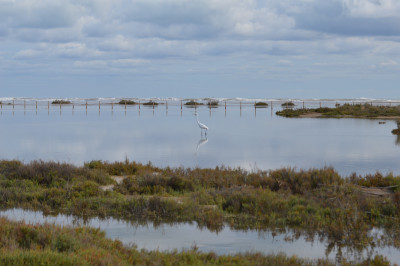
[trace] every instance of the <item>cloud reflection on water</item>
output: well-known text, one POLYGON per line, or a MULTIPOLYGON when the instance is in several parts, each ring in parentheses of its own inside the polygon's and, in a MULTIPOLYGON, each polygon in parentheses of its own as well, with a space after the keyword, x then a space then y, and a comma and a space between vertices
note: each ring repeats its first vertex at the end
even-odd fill
POLYGON ((220 165, 250 169, 274 169, 288 166, 307 169, 313 167, 333 166, 341 173, 346 175, 355 172, 362 174, 373 173, 378 170, 384 173, 391 171, 400 174, 400 167, 396 159, 400 157, 400 148, 394 143, 399 140, 391 134, 394 124, 389 122, 381 126, 374 120, 350 119, 290 119, 278 117, 272 114, 270 109, 258 110, 256 117, 252 108, 243 108, 242 112, 232 108, 225 113, 224 108, 214 108, 210 114, 207 108, 199 108, 203 122, 213 129, 209 136, 198 139, 199 129, 193 118, 194 110, 185 109, 181 115, 180 107, 170 106, 167 114, 160 108, 155 110, 142 108, 140 115, 136 109, 123 110, 116 107, 113 112, 103 111, 99 114, 90 108, 87 115, 84 110, 76 108, 73 114, 67 111, 62 114, 40 110, 37 115, 31 111, 25 112, 16 109, 14 116, 11 112, 3 112, 0 118, 0 159, 17 159, 25 161, 36 160, 54 160, 82 165, 85 161, 96 160, 106 160, 111 161, 129 159, 144 163, 151 161, 156 166, 213 167, 220 165), (193 154, 193 143, 197 145, 193 154), (207 143, 210 137, 212 142, 207 143))

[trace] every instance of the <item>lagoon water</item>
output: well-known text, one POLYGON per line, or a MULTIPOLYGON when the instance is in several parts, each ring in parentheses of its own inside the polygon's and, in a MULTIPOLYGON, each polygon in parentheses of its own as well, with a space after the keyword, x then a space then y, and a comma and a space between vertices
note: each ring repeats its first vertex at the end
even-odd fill
MULTIPOLYGON (((0 159, 17 159, 26 162, 33 160, 52 160, 80 165, 91 160, 119 161, 127 159, 143 163, 151 162, 154 166, 213 167, 219 166, 240 167, 250 170, 265 170, 286 167, 294 167, 298 169, 319 168, 332 165, 340 174, 348 175, 354 172, 358 174, 371 174, 376 172, 400 174, 400 152, 399 139, 390 133, 396 126, 395 121, 388 121, 384 124, 379 124, 378 120, 358 119, 302 119, 277 117, 274 113, 282 108, 278 102, 271 107, 255 110, 251 104, 243 104, 242 109, 237 102, 228 104, 226 111, 223 103, 217 108, 198 107, 199 120, 210 128, 207 135, 201 133, 194 116, 195 108, 181 107, 179 103, 162 104, 154 108, 142 106, 111 106, 110 102, 103 101, 100 110, 95 100, 86 108, 81 99, 76 105, 54 106, 47 107, 47 101, 40 102, 37 110, 32 99, 25 107, 21 99, 14 108, 3 101, 0 117, 0 159)), ((335 101, 330 101, 326 104, 334 105, 335 101)))
POLYGON ((45 216, 40 212, 21 210, 23 209, 12 209, 4 211, 0 211, 0 217, 5 217, 11 220, 20 221, 24 221, 31 224, 42 223, 58 224, 64 226, 77 226, 85 225, 103 230, 108 238, 119 240, 126 245, 135 244, 138 249, 157 250, 163 251, 186 250, 196 246, 200 252, 214 252, 219 255, 224 254, 234 254, 240 252, 260 252, 265 254, 278 253, 283 252, 289 256, 295 255, 300 257, 312 259, 327 258, 333 261, 337 258, 346 258, 351 261, 357 262, 368 258, 372 258, 377 254, 384 255, 393 263, 400 262, 400 250, 395 248, 387 247, 368 247, 362 251, 355 251, 347 248, 343 248, 339 251, 336 247, 327 252, 328 243, 325 241, 320 241, 316 239, 312 241, 303 236, 294 239, 291 232, 273 234, 269 231, 263 231, 249 230, 245 231, 235 230, 226 227, 217 233, 204 229, 197 228, 196 224, 182 223, 174 225, 170 225, 164 224, 156 226, 150 223, 146 225, 136 225, 113 219, 99 220, 101 219, 91 219, 85 222, 75 217, 63 215, 51 216, 45 216))
MULTIPOLYGON (((205 106, 194 108, 181 107, 177 100, 156 107, 111 105, 111 99, 92 99, 86 109, 85 100, 74 98, 74 105, 61 106, 48 104, 47 100, 40 100, 36 109, 36 99, 25 100, 17 99, 14 108, 10 99, 0 99, 3 103, 0 112, 0 160, 16 159, 26 162, 37 160, 66 162, 79 165, 92 160, 120 161, 127 159, 143 163, 151 162, 154 166, 211 167, 221 166, 240 167, 250 170, 264 170, 291 167, 303 169, 331 166, 343 175, 358 174, 372 174, 376 172, 400 174, 400 139, 390 133, 397 125, 389 119, 385 124, 378 124, 379 120, 357 119, 292 119, 276 116, 275 112, 282 108, 279 101, 274 102, 272 107, 255 109, 251 101, 244 102, 241 109, 239 101, 229 102, 226 109, 223 101, 219 107, 210 109, 205 106), (195 111, 199 113, 199 119, 211 129, 203 136, 196 122, 195 111)), ((202 251, 214 251, 219 254, 252 251, 267 253, 282 251, 289 255, 296 254, 303 257, 316 258, 328 257, 334 259, 337 251, 325 254, 327 242, 308 242, 303 236, 293 242, 284 242, 285 234, 273 237, 269 232, 261 233, 254 231, 236 231, 226 228, 217 234, 206 230, 201 230, 192 224, 164 225, 160 227, 146 226, 135 226, 111 219, 105 221, 91 220, 88 225, 104 229, 108 237, 128 243, 135 243, 140 248, 166 250, 187 248, 195 244, 202 251)), ((63 224, 73 224, 75 218, 63 216, 55 218, 44 218, 41 213, 18 210, 0 211, 0 215, 17 220, 24 219, 33 223, 47 221, 63 224)), ((400 250, 387 247, 368 251, 368 256, 377 253, 387 256, 392 262, 400 261, 400 250)), ((358 256, 366 257, 365 251, 361 254, 346 254, 352 259, 358 256)), ((306 107, 319 106, 318 101, 309 101, 306 107)), ((325 105, 334 106, 336 101, 323 102, 325 105)))

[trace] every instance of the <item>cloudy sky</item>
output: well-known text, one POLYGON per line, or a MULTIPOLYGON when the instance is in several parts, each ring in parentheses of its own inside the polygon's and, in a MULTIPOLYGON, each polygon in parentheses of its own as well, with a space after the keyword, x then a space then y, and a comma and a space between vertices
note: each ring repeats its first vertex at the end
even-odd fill
POLYGON ((39 97, 243 97, 335 98, 359 97, 400 99, 400 0, 149 0, 0 0, 0 97, 16 96, 39 97))

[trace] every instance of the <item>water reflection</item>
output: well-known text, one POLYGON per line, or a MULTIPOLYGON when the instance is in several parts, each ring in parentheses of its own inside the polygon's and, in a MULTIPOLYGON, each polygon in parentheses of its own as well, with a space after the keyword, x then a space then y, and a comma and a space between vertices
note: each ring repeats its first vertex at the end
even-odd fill
POLYGON ((400 166, 396 158, 400 158, 399 140, 397 136, 392 135, 393 122, 379 125, 376 120, 352 119, 292 119, 277 117, 274 113, 279 107, 259 109, 255 118, 255 106, 235 106, 227 108, 225 118, 225 107, 211 108, 204 107, 183 109, 179 106, 168 105, 168 113, 162 108, 141 108, 137 106, 109 106, 110 113, 103 106, 99 114, 98 103, 88 107, 84 104, 80 105, 62 107, 61 114, 59 106, 48 106, 47 103, 36 106, 27 104, 25 113, 22 105, 14 109, 10 106, 3 108, 0 118, 0 159, 18 159, 26 162, 32 160, 54 160, 82 165, 85 161, 96 160, 105 160, 112 161, 128 159, 144 163, 151 161, 156 166, 213 167, 222 165, 253 170, 255 165, 262 169, 273 169, 290 166, 305 169, 316 167, 332 166, 342 174, 346 175, 356 172, 360 174, 372 173, 379 171, 386 173, 391 171, 395 174, 400 174, 400 166), (199 128, 194 119, 195 110, 199 114, 201 122, 212 129, 213 145, 204 147, 207 138, 203 135, 199 142, 198 133, 199 128), (195 142, 198 146, 194 155, 193 148, 195 142), (203 151, 198 153, 201 146, 203 151))
POLYGON ((204 145, 208 142, 207 136, 206 135, 203 139, 203 137, 198 141, 196 149, 196 154, 197 154, 200 147, 204 145))
MULTIPOLYGON (((13 220, 19 221, 23 220, 27 223, 52 223, 65 226, 80 226, 84 225, 104 230, 108 238, 121 240, 124 244, 136 244, 139 249, 158 250, 176 250, 188 249, 195 244, 203 252, 214 252, 221 255, 248 251, 253 252, 260 252, 266 254, 283 252, 290 256, 295 255, 312 259, 321 258, 327 258, 340 261, 343 257, 351 261, 359 261, 380 254, 386 256, 393 262, 400 262, 400 250, 388 247, 365 247, 359 248, 338 246, 334 243, 330 243, 322 239, 314 239, 313 237, 282 229, 278 231, 234 230, 226 226, 217 233, 202 229, 191 223, 169 224, 160 224, 128 222, 114 219, 101 219, 95 218, 84 221, 74 216, 61 215, 53 216, 45 216, 40 212, 30 211, 19 209, 0 211, 0 216, 13 220)), ((375 234, 379 235, 379 231, 375 229, 375 234)))

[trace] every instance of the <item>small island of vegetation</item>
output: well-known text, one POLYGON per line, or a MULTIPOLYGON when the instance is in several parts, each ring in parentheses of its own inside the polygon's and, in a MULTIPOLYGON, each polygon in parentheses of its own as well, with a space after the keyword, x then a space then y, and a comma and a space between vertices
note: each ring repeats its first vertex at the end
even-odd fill
POLYGON ((281 116, 288 117, 320 117, 327 118, 331 117, 336 118, 342 118, 346 117, 355 118, 370 118, 393 119, 400 118, 400 106, 377 106, 370 104, 357 104, 353 105, 349 104, 345 104, 334 107, 336 108, 323 107, 308 109, 307 108, 301 109, 287 109, 280 111, 276 112, 276 114, 281 116))
POLYGON ((286 107, 289 108, 290 106, 290 108, 295 106, 295 104, 293 102, 289 101, 287 102, 285 102, 281 104, 282 107, 286 107))
POLYGON ((202 105, 205 105, 202 103, 200 103, 193 100, 191 100, 187 102, 183 105, 190 107, 202 105))
POLYGON ((137 104, 137 103, 131 100, 120 100, 118 103, 118 104, 123 105, 133 105, 137 104))
POLYGON ((257 102, 253 105, 257 108, 263 108, 268 107, 268 103, 264 102, 257 102))
POLYGON ((51 102, 53 103, 51 104, 71 104, 71 101, 65 100, 55 100, 51 102))
POLYGON ((215 100, 211 100, 213 101, 209 101, 207 104, 208 107, 218 107, 219 106, 219 102, 215 100))
POLYGON ((145 106, 157 106, 158 104, 158 103, 153 101, 149 101, 145 103, 142 104, 145 106))

